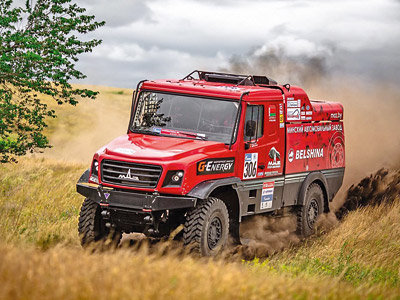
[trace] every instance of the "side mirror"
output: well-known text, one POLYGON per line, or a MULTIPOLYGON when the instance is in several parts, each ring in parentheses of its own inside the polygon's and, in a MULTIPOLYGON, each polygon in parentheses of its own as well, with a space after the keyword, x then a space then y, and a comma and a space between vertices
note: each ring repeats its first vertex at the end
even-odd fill
POLYGON ((245 130, 245 134, 247 137, 251 137, 255 136, 256 130, 256 121, 252 120, 248 120, 246 123, 245 130))

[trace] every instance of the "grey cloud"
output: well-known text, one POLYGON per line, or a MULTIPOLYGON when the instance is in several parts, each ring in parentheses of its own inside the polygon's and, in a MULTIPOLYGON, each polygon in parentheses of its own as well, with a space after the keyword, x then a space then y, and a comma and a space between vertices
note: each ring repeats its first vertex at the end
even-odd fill
MULTIPOLYGON (((89 76, 84 82, 89 83, 133 88, 137 81, 144 78, 179 78, 196 68, 213 70, 224 69, 231 69, 238 72, 264 74, 284 83, 288 82, 302 85, 322 77, 327 78, 332 74, 341 74, 352 75, 370 80, 380 78, 394 82, 399 80, 400 61, 397 54, 400 48, 399 15, 398 5, 400 0, 387 0, 362 6, 358 11, 350 10, 347 1, 340 1, 330 5, 322 5, 316 0, 299 1, 285 0, 282 5, 271 6, 274 12, 269 11, 271 18, 258 18, 249 23, 254 7, 247 9, 249 2, 240 0, 233 1, 232 7, 226 0, 220 2, 202 1, 201 9, 195 13, 187 11, 179 11, 179 2, 149 0, 144 2, 119 0, 112 2, 82 0, 98 20, 105 19, 109 24, 94 33, 92 37, 103 39, 103 44, 91 54, 83 55, 79 64, 81 70, 89 76), (211 12, 218 12, 221 21, 216 23, 216 18, 210 23, 207 18, 211 12), (108 49, 119 49, 113 57, 107 53, 108 49), (243 12, 243 20, 236 22, 235 18, 243 12), (289 17, 287 10, 289 6, 295 7, 289 17), (324 17, 331 9, 335 12, 328 18, 324 17), (219 7, 226 4, 226 9, 219 7), (249 30, 241 30, 247 26, 249 30), (230 7, 236 8, 229 12, 230 7), (300 45, 304 50, 299 51, 300 45)), ((257 1, 267 12, 270 6, 262 5, 266 1, 257 1)), ((282 1, 267 1, 276 4, 282 1)), ((358 4, 353 1, 353 6, 358 4)))
POLYGON ((145 20, 149 22, 155 22, 152 18, 152 13, 150 9, 146 3, 150 1, 132 0, 127 1, 125 0, 115 0, 111 1, 105 0, 81 0, 79 4, 86 8, 88 12, 96 16, 97 20, 106 21, 106 26, 113 27, 117 27, 129 24, 135 22, 139 20, 145 20))

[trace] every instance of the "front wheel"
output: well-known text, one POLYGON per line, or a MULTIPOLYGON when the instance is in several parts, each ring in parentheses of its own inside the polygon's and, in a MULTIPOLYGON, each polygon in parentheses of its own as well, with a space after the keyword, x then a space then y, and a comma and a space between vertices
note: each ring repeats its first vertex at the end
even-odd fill
POLYGON ((229 218, 228 211, 224 202, 217 198, 210 197, 206 200, 199 203, 192 211, 188 212, 184 226, 184 232, 183 236, 184 240, 184 245, 188 247, 195 252, 199 253, 204 256, 216 256, 226 245, 228 240, 229 224, 229 218))
POLYGON ((81 209, 79 219, 78 231, 80 236, 80 241, 82 246, 85 247, 96 242, 103 242, 108 239, 116 246, 118 245, 122 236, 121 232, 113 229, 111 230, 105 226, 105 222, 101 216, 101 210, 100 206, 89 198, 86 198, 83 203, 81 209))
POLYGON ((320 185, 316 183, 312 183, 307 189, 305 201, 304 205, 298 208, 297 213, 297 233, 303 237, 307 237, 313 234, 315 230, 315 224, 317 220, 318 216, 324 212, 324 195, 320 185))

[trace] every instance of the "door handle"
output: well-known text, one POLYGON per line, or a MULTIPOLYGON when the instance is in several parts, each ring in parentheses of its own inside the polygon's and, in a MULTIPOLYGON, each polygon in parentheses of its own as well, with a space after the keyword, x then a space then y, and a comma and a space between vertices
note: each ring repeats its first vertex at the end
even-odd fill
POLYGON ((262 164, 257 167, 262 170, 265 169, 265 165, 262 164))

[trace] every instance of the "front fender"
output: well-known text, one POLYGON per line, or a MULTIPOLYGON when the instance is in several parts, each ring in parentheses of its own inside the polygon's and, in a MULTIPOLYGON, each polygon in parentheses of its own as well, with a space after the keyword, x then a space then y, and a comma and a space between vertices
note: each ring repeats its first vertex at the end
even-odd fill
POLYGON ((193 188, 186 196, 193 197, 200 199, 204 199, 208 198, 211 193, 217 188, 223 186, 232 185, 237 184, 241 182, 240 178, 236 177, 231 177, 229 178, 217 179, 205 181, 200 183, 193 188))

